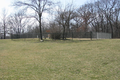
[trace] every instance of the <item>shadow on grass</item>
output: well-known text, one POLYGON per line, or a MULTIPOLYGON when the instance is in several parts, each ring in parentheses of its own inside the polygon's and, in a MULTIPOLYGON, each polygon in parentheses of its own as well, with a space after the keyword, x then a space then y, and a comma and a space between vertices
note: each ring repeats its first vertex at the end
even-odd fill
MULTIPOLYGON (((62 40, 55 39, 57 40, 51 39, 44 39, 45 44, 46 43, 48 42, 55 43, 73 43, 86 42, 91 42, 89 41, 93 42, 91 41, 97 41, 97 39, 92 40, 90 39, 67 39, 63 40, 61 39, 62 40)), ((40 41, 36 41, 39 43, 40 43, 40 41)))
POLYGON ((33 38, 22 38, 18 39, 10 39, 13 41, 37 41, 38 40, 39 42, 39 39, 33 38))

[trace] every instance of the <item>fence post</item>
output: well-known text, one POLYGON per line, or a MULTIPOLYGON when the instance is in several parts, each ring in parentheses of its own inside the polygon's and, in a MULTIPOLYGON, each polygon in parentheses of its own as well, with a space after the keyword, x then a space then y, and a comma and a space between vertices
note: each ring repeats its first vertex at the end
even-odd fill
POLYGON ((73 31, 72 33, 72 41, 73 39, 73 31))
POLYGON ((11 32, 11 38, 13 41, 13 36, 11 32))
POLYGON ((91 41, 92 39, 92 32, 91 30, 90 35, 91 41))

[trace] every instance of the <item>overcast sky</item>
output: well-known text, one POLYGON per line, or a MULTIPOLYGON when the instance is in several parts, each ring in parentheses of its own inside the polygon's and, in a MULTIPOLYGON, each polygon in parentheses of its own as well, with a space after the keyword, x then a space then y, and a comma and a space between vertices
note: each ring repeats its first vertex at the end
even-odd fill
MULTIPOLYGON (((12 8, 11 4, 15 1, 13 0, 0 0, 0 15, 4 7, 7 11, 8 12, 10 13, 12 10, 11 6, 12 8)), ((56 2, 59 1, 64 5, 68 3, 74 2, 72 3, 76 4, 74 5, 78 7, 79 6, 91 1, 94 1, 92 0, 51 0, 56 2)))
POLYGON ((72 3, 76 5, 74 6, 80 6, 88 2, 93 1, 95 0, 53 0, 57 2, 58 1, 59 1, 64 4, 64 5, 68 3, 72 3))

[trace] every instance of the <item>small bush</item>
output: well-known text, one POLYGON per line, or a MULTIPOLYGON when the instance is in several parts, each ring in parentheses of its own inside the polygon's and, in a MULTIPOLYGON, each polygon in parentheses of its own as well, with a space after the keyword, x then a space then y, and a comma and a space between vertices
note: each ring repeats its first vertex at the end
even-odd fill
POLYGON ((52 33, 51 35, 51 39, 61 39, 61 33, 52 33))

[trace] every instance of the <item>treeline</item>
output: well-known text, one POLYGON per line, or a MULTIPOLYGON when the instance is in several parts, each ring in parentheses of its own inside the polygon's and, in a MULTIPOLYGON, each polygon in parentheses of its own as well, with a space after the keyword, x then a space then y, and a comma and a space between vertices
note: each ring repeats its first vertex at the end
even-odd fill
MULTIPOLYGON (((5 18, 4 16, 3 23, 0 24, 4 24, 3 27, 3 33, 5 30, 5 35, 7 32, 7 30, 6 26, 9 26, 9 30, 8 32, 13 33, 21 33, 19 34, 26 33, 39 33, 42 40, 42 34, 45 33, 62 33, 62 38, 65 39, 65 35, 66 33, 77 32, 91 32, 89 31, 98 32, 103 32, 110 33, 112 34, 112 38, 120 38, 120 1, 118 0, 99 0, 93 3, 88 3, 81 6, 77 8, 73 5, 75 4, 68 4, 64 7, 62 7, 62 4, 58 3, 57 5, 50 1, 48 5, 51 7, 46 6, 46 9, 45 6, 38 6, 38 12, 37 9, 32 6, 35 5, 34 1, 32 4, 34 5, 30 6, 32 5, 27 4, 27 7, 32 7, 34 12, 34 10, 37 11, 32 19, 31 20, 31 17, 27 15, 26 15, 24 11, 18 13, 7 18, 7 22, 8 25, 5 24, 6 22, 5 18), (49 20, 49 22, 44 21, 43 23, 42 18, 43 20, 42 15, 44 11, 51 12, 53 13, 49 14, 50 17, 48 18, 53 18, 49 20), (37 19, 38 23, 35 23, 37 19), (41 12, 39 9, 41 9, 42 8, 41 12), (54 5, 54 9, 53 6, 50 5, 54 5), (32 20, 35 18, 36 20, 32 20)), ((26 7, 26 4, 21 3, 21 5, 16 4, 16 6, 21 6, 25 5, 26 7)), ((47 3, 48 0, 44 0, 42 1, 47 3)), ((42 4, 44 3, 38 2, 42 4)), ((35 0, 36 1, 38 0, 35 0)))

